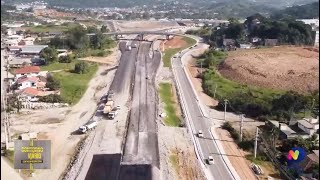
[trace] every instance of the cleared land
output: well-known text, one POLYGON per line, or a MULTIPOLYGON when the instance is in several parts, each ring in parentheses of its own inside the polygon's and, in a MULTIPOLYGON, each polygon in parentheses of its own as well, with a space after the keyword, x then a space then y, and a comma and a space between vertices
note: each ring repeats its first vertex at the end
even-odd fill
MULTIPOLYGON (((193 39, 188 37, 181 37, 177 36, 172 39, 165 42, 164 45, 164 54, 163 59, 162 57, 164 63, 164 67, 168 67, 171 68, 171 57, 175 54, 182 50, 191 46, 195 44, 197 42, 193 39)), ((159 46, 162 47, 162 46, 163 45, 159 46)))
POLYGON ((180 26, 175 22, 169 22, 151 21, 119 21, 118 20, 117 25, 120 29, 120 30, 127 31, 151 30, 161 29, 170 28, 173 26, 180 26))
POLYGON ((280 47, 266 48, 262 49, 244 50, 229 52, 228 57, 225 61, 219 68, 219 72, 226 78, 245 84, 262 87, 283 90, 291 90, 302 93, 308 92, 310 90, 317 90, 319 86, 319 57, 318 50, 314 51, 310 48, 298 47, 287 47, 282 46, 280 47))

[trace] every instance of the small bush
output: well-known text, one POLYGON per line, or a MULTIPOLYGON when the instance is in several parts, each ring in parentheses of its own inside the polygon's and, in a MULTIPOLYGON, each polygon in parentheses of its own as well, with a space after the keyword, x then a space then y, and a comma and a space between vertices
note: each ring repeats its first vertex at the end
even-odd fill
POLYGON ((80 61, 82 62, 77 62, 79 63, 75 64, 75 68, 74 71, 79 74, 87 74, 85 73, 89 72, 89 64, 87 62, 83 61, 80 61))
POLYGON ((248 151, 252 150, 254 147, 253 141, 251 140, 246 140, 248 141, 243 141, 238 143, 238 146, 242 149, 248 151))
POLYGON ((59 89, 60 87, 60 82, 59 80, 54 78, 54 77, 50 75, 50 76, 47 77, 47 80, 46 87, 50 89, 50 90, 54 90, 54 91, 59 89))
POLYGON ((62 56, 59 58, 59 62, 62 63, 71 63, 73 61, 73 57, 70 55, 66 55, 68 56, 62 56))

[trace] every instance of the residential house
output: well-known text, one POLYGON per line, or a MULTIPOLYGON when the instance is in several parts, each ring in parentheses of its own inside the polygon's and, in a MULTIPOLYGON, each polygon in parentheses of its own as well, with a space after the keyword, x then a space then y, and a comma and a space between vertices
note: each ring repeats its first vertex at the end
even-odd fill
POLYGON ((15 58, 10 58, 12 59, 8 60, 9 67, 12 68, 20 68, 24 66, 28 66, 32 64, 31 59, 32 58, 25 58, 13 57, 15 58))
POLYGON ((34 88, 28 87, 24 89, 23 89, 18 92, 19 96, 19 101, 26 101, 35 102, 39 100, 38 96, 42 96, 44 95, 43 91, 40 91, 34 88))
POLYGON ((278 39, 264 39, 264 46, 277 46, 278 44, 278 39))
POLYGON ((39 78, 37 77, 22 77, 18 79, 17 79, 16 83, 17 85, 17 89, 20 90, 30 87, 31 88, 40 89, 44 89, 44 88, 46 84, 45 82, 41 82, 39 78))
POLYGON ((297 133, 286 124, 284 123, 279 123, 279 121, 273 120, 269 120, 268 123, 268 125, 278 129, 280 130, 280 135, 279 135, 280 137, 278 138, 283 139, 292 139, 296 137, 297 137, 297 133))
POLYGON ((49 46, 47 45, 25 45, 27 46, 23 46, 21 49, 21 51, 19 55, 19 56, 26 57, 30 57, 39 56, 41 51, 45 48, 49 46))
POLYGON ((240 44, 240 48, 243 49, 250 49, 252 45, 250 44, 240 44))
POLYGON ((224 47, 229 46, 235 46, 235 40, 231 39, 223 39, 223 46, 226 46, 224 47))
POLYGON ((319 130, 319 117, 315 118, 317 119, 311 118, 309 119, 305 118, 301 119, 303 120, 298 120, 298 127, 306 133, 311 136, 312 135, 315 133, 317 133, 319 130))
POLYGON ((307 119, 305 118, 301 120, 294 120, 289 122, 289 124, 281 123, 280 123, 277 121, 273 120, 269 120, 267 124, 268 125, 279 129, 280 131, 280 139, 291 139, 295 138, 299 136, 305 139, 310 137, 311 136, 315 133, 317 134, 319 140, 319 117, 315 118, 317 119, 307 119))
POLYGON ((318 164, 319 166, 319 150, 313 150, 312 153, 308 154, 305 158, 299 165, 304 172, 301 178, 304 179, 319 179, 319 170, 314 170, 314 165, 318 164))
POLYGON ((11 55, 17 54, 21 51, 21 47, 19 46, 8 46, 7 49, 7 53, 11 55))
POLYGON ((307 156, 300 164, 300 166, 304 169, 302 170, 309 172, 307 171, 311 169, 314 164, 319 164, 319 150, 313 150, 313 152, 307 155, 307 156))
POLYGON ((15 75, 16 79, 21 77, 24 76, 31 77, 35 77, 39 75, 40 71, 40 67, 38 66, 25 66, 27 67, 20 68, 15 70, 15 75))

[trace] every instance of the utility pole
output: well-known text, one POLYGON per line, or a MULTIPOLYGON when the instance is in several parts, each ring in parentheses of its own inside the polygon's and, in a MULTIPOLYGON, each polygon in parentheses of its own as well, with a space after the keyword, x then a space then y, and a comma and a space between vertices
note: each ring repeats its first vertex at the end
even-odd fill
POLYGON ((217 88, 217 84, 215 84, 214 95, 214 99, 215 97, 215 96, 217 88))
POLYGON ((202 76, 202 60, 200 62, 200 67, 201 65, 200 69, 201 73, 200 75, 202 76))
POLYGON ((224 121, 226 121, 226 116, 227 102, 228 100, 226 98, 224 101, 224 121))
POLYGON ((240 117, 240 140, 242 143, 243 133, 243 122, 244 114, 241 114, 240 117))
POLYGON ((257 148, 258 134, 259 136, 258 132, 259 130, 257 126, 256 131, 255 141, 254 148, 254 158, 256 158, 257 152, 257 148))

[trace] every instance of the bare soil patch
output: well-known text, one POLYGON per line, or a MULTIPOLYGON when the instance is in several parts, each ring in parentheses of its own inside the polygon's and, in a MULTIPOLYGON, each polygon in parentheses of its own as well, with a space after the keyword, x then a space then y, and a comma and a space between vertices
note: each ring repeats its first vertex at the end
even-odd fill
POLYGON ((229 132, 220 128, 216 128, 217 135, 218 135, 222 144, 226 154, 232 165, 241 179, 256 179, 254 174, 250 167, 251 162, 244 157, 248 154, 248 153, 240 149, 230 136, 229 132))
POLYGON ((114 65, 116 62, 118 58, 119 54, 117 47, 110 49, 111 52, 113 52, 109 55, 105 57, 95 57, 89 56, 91 57, 80 58, 80 60, 90 61, 91 62, 95 62, 100 64, 109 65, 114 65))
POLYGON ((183 40, 183 38, 179 36, 175 36, 175 37, 167 41, 163 42, 161 42, 161 46, 160 46, 161 48, 164 42, 164 50, 169 49, 173 49, 186 47, 187 43, 187 42, 183 40))
POLYGON ((319 85, 319 55, 318 53, 319 49, 314 50, 313 48, 303 47, 297 47, 281 46, 277 47, 260 49, 244 50, 233 51, 228 53, 228 57, 219 69, 220 73, 227 78, 242 83, 262 87, 283 90, 290 90, 302 93, 308 92, 310 90, 317 90, 319 85))

